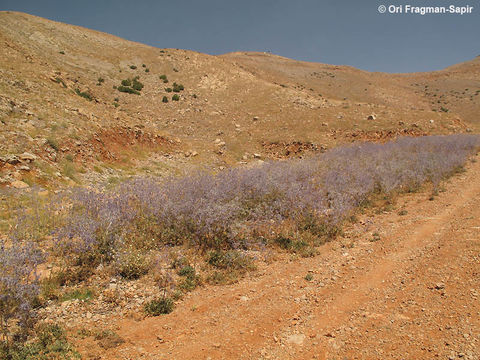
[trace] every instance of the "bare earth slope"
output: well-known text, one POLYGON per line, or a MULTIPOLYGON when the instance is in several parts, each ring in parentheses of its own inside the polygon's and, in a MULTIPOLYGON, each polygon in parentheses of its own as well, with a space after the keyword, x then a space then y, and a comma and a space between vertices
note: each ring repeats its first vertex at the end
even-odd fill
POLYGON ((163 174, 205 164, 214 170, 251 161, 255 158, 278 158, 303 155, 342 143, 358 140, 383 140, 398 136, 477 131, 480 102, 479 58, 433 73, 409 74, 370 73, 349 67, 300 62, 265 53, 238 53, 214 56, 184 50, 160 49, 129 41, 107 34, 20 13, 0 11, 0 182, 7 185, 15 179, 48 184, 54 181, 96 181, 142 173, 163 174), (145 85, 138 96, 118 91, 121 81, 136 77, 145 85), (32 165, 7 159, 30 152, 38 158, 32 165), (174 83, 183 85, 178 101, 172 101, 173 92, 166 92, 174 83), (65 163, 73 160, 75 172, 65 163), (166 75, 169 83, 164 83, 160 75, 166 75), (90 101, 78 94, 88 94, 90 101))
POLYGON ((480 182, 480 161, 470 165, 467 173, 454 177, 435 201, 426 201, 427 194, 414 194, 401 198, 398 208, 408 211, 407 215, 387 213, 363 219, 341 239, 323 247, 320 256, 309 259, 275 262, 237 284, 218 288, 207 287, 194 292, 172 314, 140 321, 111 319, 126 343, 118 348, 104 352, 88 339, 83 341, 84 354, 110 359, 209 359, 454 359, 459 358, 480 359, 480 277, 480 221, 480 182), (380 233, 380 241, 372 241, 373 232, 380 233), (304 280, 307 273, 313 274, 313 281, 304 280))

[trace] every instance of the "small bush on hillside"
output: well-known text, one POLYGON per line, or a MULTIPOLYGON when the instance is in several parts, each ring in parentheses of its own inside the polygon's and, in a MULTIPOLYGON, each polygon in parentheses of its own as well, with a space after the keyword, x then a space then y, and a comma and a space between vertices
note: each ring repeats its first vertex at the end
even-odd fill
POLYGON ((138 78, 137 77, 133 79, 132 83, 132 87, 134 90, 141 91, 143 89, 144 85, 139 80, 138 82, 138 78))
POLYGON ((179 101, 180 99, 180 97, 176 94, 172 96, 172 101, 179 101))
POLYGON ((163 96, 162 101, 164 103, 168 103, 168 99, 167 96, 163 96))
POLYGON ((117 89, 118 91, 126 93, 140 95, 140 92, 136 90, 129 87, 123 86, 118 86, 117 89))
POLYGON ((149 73, 150 71, 147 67, 145 70, 146 73, 149 73))
POLYGON ((130 69, 134 70, 137 69, 137 66, 133 65, 130 65, 130 69))
POLYGON ((94 100, 93 99, 92 95, 90 93, 86 92, 82 92, 77 88, 76 87, 75 92, 76 94, 90 101, 94 100))
POLYGON ((148 314, 146 315, 154 316, 158 316, 164 314, 168 314, 172 312, 174 308, 174 302, 171 298, 167 297, 161 297, 163 298, 155 299, 145 304, 144 309, 144 311, 148 314))
POLYGON ((131 80, 129 79, 125 79, 121 81, 121 85, 124 86, 128 87, 131 86, 131 80))
POLYGON ((120 251, 115 255, 115 267, 119 275, 126 279, 130 280, 137 279, 144 275, 148 272, 150 266, 148 261, 145 255, 139 251, 131 248, 126 250, 120 251))
POLYGON ((0 358, 7 360, 39 360, 62 359, 68 360, 81 359, 80 354, 74 350, 67 340, 64 330, 58 324, 43 324, 36 330, 37 338, 33 341, 24 344, 20 343, 16 343, 8 345, 4 344, 0 348, 0 358))
POLYGON ((163 80, 164 83, 168 83, 169 82, 168 79, 166 75, 161 75, 158 77, 162 80, 163 80))
POLYGON ((173 91, 172 88, 165 88, 165 91, 169 93, 173 91))
POLYGON ((184 90, 184 86, 181 84, 173 83, 173 92, 177 92, 177 93, 184 90))

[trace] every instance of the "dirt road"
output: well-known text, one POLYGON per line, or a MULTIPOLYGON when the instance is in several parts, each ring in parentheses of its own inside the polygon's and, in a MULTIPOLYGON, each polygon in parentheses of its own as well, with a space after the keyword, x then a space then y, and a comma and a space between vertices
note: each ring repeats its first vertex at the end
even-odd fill
POLYGON ((421 193, 402 196, 394 211, 364 218, 345 233, 345 237, 322 247, 320 255, 314 258, 275 261, 234 285, 202 288, 192 293, 169 315, 137 321, 118 320, 118 332, 126 341, 122 346, 99 353, 102 359, 455 359, 480 359, 480 162, 469 163, 467 172, 456 176, 446 183, 443 191, 432 201, 428 200, 430 194, 421 193), (304 278, 309 273, 314 278, 308 281, 304 278))

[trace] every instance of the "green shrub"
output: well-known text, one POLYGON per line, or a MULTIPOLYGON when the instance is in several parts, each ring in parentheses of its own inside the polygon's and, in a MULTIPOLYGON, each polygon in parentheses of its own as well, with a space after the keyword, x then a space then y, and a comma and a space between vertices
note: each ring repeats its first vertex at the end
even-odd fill
POLYGON ((136 90, 129 87, 123 86, 119 86, 117 89, 118 91, 126 93, 140 95, 140 92, 136 90))
POLYGON ((144 64, 141 65, 143 66, 141 67, 146 68, 146 65, 144 64))
POLYGON ((174 82, 173 85, 173 92, 179 92, 184 90, 184 86, 182 84, 178 84, 174 82))
POLYGON ((168 314, 172 312, 174 308, 174 300, 168 297, 162 297, 164 298, 155 299, 145 304, 144 309, 144 310, 147 315, 154 316, 158 316, 164 314, 168 314))
POLYGON ((130 69, 134 70, 137 69, 137 66, 133 65, 130 65, 130 69))
POLYGON ((176 94, 172 96, 172 101, 179 101, 180 98, 179 95, 176 94))
POLYGON ((30 360, 77 359, 81 359, 80 353, 76 352, 67 339, 64 331, 58 324, 42 324, 37 330, 37 340, 25 344, 17 343, 8 344, 0 341, 0 359, 11 360, 30 360))
POLYGON ((167 83, 169 82, 167 77, 166 75, 162 75, 158 77, 162 80, 163 80, 163 83, 167 83))
POLYGON ((164 103, 168 103, 168 99, 167 96, 163 96, 162 102, 164 103))
POLYGON ((140 91, 142 90, 144 86, 143 83, 142 83, 136 78, 134 78, 132 84, 132 88, 135 90, 140 91))
POLYGON ((169 93, 172 92, 172 88, 165 88, 165 91, 169 93))
POLYGON ((58 52, 61 54, 64 55, 65 53, 63 50, 58 52))
POLYGON ((196 272, 194 268, 190 265, 186 265, 184 266, 178 270, 177 274, 180 276, 191 276, 195 275, 196 272))
POLYGON ((90 101, 94 100, 93 99, 92 95, 90 93, 86 92, 82 92, 77 88, 76 87, 75 92, 76 94, 90 101))
POLYGON ((147 73, 151 72, 150 71, 149 68, 146 68, 145 71, 147 73))
POLYGON ((123 86, 127 86, 127 87, 131 86, 131 80, 129 79, 125 79, 121 81, 121 85, 123 86))
POLYGON ((103 83, 105 80, 101 77, 99 77, 97 81, 98 81, 99 84, 103 83))

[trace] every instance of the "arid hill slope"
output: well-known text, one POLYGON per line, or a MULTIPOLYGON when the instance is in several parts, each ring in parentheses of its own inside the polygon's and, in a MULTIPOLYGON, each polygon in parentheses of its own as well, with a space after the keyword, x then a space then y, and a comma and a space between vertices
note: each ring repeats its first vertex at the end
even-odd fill
POLYGON ((372 73, 348 67, 302 62, 264 53, 237 53, 213 56, 185 50, 161 49, 132 42, 107 34, 15 12, 0 12, 0 180, 5 185, 16 179, 47 184, 72 179, 79 182, 105 180, 143 172, 163 174, 181 171, 192 166, 204 165, 214 169, 252 161, 256 158, 279 158, 312 152, 341 143, 364 139, 380 140, 397 136, 478 131, 480 124, 477 116, 480 105, 480 58, 433 73, 403 74, 372 73), (139 95, 120 92, 121 81, 137 77, 144 86, 139 95), (166 91, 176 82, 185 88, 177 93, 166 91), (31 153, 37 160, 27 155, 23 161, 20 154, 31 153), (174 94, 179 95, 179 101, 171 101, 174 94), (160 75, 166 75, 168 83, 161 79, 160 75))

